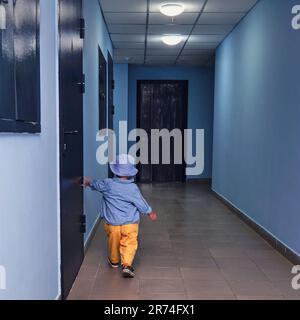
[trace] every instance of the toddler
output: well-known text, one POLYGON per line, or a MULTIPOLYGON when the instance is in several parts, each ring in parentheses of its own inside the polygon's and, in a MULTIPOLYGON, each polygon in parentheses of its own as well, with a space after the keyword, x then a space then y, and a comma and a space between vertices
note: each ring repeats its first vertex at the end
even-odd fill
POLYGON ((104 226, 108 239, 108 259, 109 265, 113 268, 118 268, 121 262, 123 276, 126 278, 134 278, 135 274, 132 266, 138 246, 138 239, 140 216, 141 213, 149 216, 150 220, 154 221, 157 220, 157 215, 152 209, 142 195, 138 187, 134 182, 134 178, 138 172, 135 166, 133 157, 126 155, 121 155, 117 157, 116 164, 110 164, 110 168, 115 176, 113 179, 99 180, 93 180, 85 178, 84 183, 84 187, 89 187, 93 190, 101 193, 103 197, 101 212, 101 217, 105 222, 104 226))

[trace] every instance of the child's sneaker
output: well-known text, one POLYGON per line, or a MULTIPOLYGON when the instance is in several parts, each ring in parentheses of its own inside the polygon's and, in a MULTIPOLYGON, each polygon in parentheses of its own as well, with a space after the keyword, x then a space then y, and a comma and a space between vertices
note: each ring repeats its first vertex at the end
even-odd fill
POLYGON ((134 278, 135 276, 134 269, 132 267, 124 266, 123 267, 123 277, 126 278, 134 278))
POLYGON ((111 258, 107 258, 109 266, 114 269, 120 268, 118 267, 120 266, 119 263, 112 263, 110 259, 111 258))

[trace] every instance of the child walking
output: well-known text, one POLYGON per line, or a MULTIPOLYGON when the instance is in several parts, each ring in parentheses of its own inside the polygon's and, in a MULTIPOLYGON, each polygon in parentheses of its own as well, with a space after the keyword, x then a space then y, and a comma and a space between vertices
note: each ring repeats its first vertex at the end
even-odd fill
POLYGON ((116 164, 110 164, 110 169, 115 175, 114 179, 96 180, 85 178, 84 187, 89 187, 94 191, 100 192, 103 196, 101 212, 101 217, 104 221, 104 228, 108 238, 108 262, 112 268, 118 268, 121 262, 123 276, 126 278, 134 278, 135 274, 132 266, 138 246, 138 240, 140 216, 141 213, 147 215, 153 221, 157 220, 157 214, 152 209, 142 195, 138 187, 134 182, 134 177, 137 175, 138 171, 134 165, 134 158, 128 155, 121 155, 117 157, 116 164))

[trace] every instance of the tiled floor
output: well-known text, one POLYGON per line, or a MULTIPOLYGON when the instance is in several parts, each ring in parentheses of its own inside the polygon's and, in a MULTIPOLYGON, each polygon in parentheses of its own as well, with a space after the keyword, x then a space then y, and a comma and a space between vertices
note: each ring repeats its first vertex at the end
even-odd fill
POLYGON ((292 265, 283 257, 275 251, 261 238, 242 222, 211 194, 208 187, 195 183, 186 184, 160 185, 142 185, 142 192, 159 214, 159 221, 153 223, 144 218, 141 224, 140 247, 135 264, 137 276, 134 280, 123 279, 119 270, 111 270, 106 263, 105 237, 102 228, 99 229, 90 247, 79 275, 68 299, 125 300, 150 299, 166 300, 175 299, 224 299, 228 300, 237 299, 300 299, 300 291, 293 290, 291 286, 291 271, 292 265))

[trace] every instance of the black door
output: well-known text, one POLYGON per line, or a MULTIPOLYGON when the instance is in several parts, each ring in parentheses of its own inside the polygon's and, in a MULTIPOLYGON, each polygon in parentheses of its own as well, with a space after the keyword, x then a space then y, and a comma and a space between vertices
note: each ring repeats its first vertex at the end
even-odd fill
POLYGON ((99 46, 99 51, 98 49, 99 55, 99 128, 100 130, 108 128, 107 127, 107 63, 101 50, 99 46))
POLYGON ((82 71, 82 57, 83 41, 80 33, 82 5, 82 0, 59 0, 59 9, 60 46, 59 65, 60 95, 60 124, 61 160, 60 164, 61 182, 61 266, 62 298, 65 299, 69 293, 82 263, 84 256, 84 240, 82 231, 83 215, 83 191, 81 187, 81 182, 83 174, 83 122, 82 71))
POLYGON ((113 123, 114 117, 114 69, 113 60, 109 52, 108 53, 108 128, 112 130, 114 129, 113 123))
MULTIPOLYGON (((145 130, 148 134, 149 139, 151 136, 151 129, 167 129, 171 131, 174 129, 180 129, 183 137, 184 130, 187 126, 188 85, 188 81, 138 81, 138 107, 137 118, 138 127, 145 130)), ((160 141, 159 151, 160 155, 159 164, 140 165, 138 178, 140 182, 180 182, 185 181, 185 165, 174 164, 174 139, 171 139, 171 143, 170 154, 171 164, 162 164, 162 141, 160 141)), ((149 140, 149 159, 151 159, 151 143, 149 140)), ((184 151, 184 147, 181 149, 184 151)), ((183 159, 183 151, 182 156, 183 159)))
MULTIPOLYGON (((109 52, 108 53, 108 129, 114 130, 114 111, 115 113, 114 106, 114 69, 113 60, 109 52)), ((113 174, 109 168, 108 170, 108 176, 109 178, 113 178, 113 174)))

